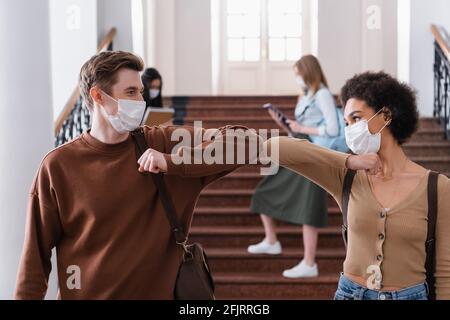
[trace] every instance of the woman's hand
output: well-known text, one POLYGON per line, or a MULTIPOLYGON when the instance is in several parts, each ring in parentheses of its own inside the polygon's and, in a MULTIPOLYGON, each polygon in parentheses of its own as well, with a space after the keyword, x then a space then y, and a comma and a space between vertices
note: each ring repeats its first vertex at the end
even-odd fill
POLYGON ((268 108, 268 112, 272 119, 276 122, 278 126, 284 130, 285 132, 289 134, 290 132, 286 129, 288 129, 285 124, 284 125, 280 118, 273 110, 269 109, 268 108))
POLYGON ((281 121, 277 114, 271 109, 268 109, 268 112, 271 117, 275 122, 280 123, 281 123, 281 121))
POLYGON ((292 120, 287 120, 287 122, 292 132, 302 134, 306 134, 305 129, 305 127, 297 122, 298 121, 292 120))
POLYGON ((365 170, 371 175, 375 175, 380 172, 382 168, 381 161, 377 153, 371 153, 373 154, 361 155, 351 155, 347 160, 346 165, 348 169, 355 170, 365 170))

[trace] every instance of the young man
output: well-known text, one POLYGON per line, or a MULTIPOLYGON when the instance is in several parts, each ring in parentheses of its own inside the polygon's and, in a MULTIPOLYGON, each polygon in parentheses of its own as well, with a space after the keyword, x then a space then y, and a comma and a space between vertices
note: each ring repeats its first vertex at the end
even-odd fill
POLYGON ((104 52, 93 57, 81 68, 80 83, 82 95, 92 114, 92 128, 76 139, 50 152, 44 159, 33 182, 29 197, 25 242, 18 275, 15 297, 19 299, 43 299, 46 293, 48 277, 51 270, 51 249, 56 247, 60 299, 173 299, 173 291, 177 273, 182 257, 182 250, 177 246, 164 210, 151 177, 141 172, 165 172, 165 180, 181 223, 188 232, 195 204, 201 191, 206 185, 238 168, 241 164, 180 163, 180 159, 188 159, 190 155, 205 151, 214 146, 239 147, 243 145, 248 152, 250 143, 262 143, 257 135, 243 127, 226 127, 212 131, 187 127, 143 127, 149 148, 138 161, 133 140, 129 132, 137 128, 142 120, 144 104, 142 95, 143 87, 139 72, 143 70, 143 61, 131 53, 121 52, 104 52), (192 138, 189 146, 181 147, 175 155, 173 150, 185 132, 192 138), (230 129, 241 129, 240 135, 245 135, 246 139, 228 140, 230 129), (209 134, 210 139, 206 142, 195 143, 202 134, 209 134))

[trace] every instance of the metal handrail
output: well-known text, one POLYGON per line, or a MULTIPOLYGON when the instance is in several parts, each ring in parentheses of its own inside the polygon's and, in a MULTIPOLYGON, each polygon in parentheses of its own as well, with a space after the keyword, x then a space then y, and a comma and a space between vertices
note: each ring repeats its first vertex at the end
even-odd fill
POLYGON ((443 128, 445 133, 445 138, 449 140, 450 138, 450 39, 444 29, 433 24, 431 28, 435 40, 434 45, 435 56, 434 60, 434 105, 433 116, 443 128))

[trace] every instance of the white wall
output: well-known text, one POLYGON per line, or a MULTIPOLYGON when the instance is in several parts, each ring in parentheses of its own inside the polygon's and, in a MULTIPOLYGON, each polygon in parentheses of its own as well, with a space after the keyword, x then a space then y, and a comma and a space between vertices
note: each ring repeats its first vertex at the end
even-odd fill
MULTIPOLYGON (((178 93, 176 89, 176 76, 175 72, 176 68, 175 63, 177 54, 181 54, 181 52, 177 52, 175 44, 176 40, 175 31, 176 26, 175 11, 175 0, 154 0, 154 8, 153 15, 146 19, 154 19, 154 36, 155 42, 153 49, 155 56, 153 60, 154 65, 149 65, 157 68, 162 75, 164 84, 163 93, 165 95, 174 95, 178 93)), ((203 38, 197 38, 196 43, 201 42, 203 38)), ((177 74, 181 71, 177 70, 177 74)))
POLYGON ((177 0, 175 9, 176 11, 176 25, 175 29, 176 37, 176 58, 175 62, 176 72, 176 89, 178 94, 183 95, 207 95, 212 93, 211 44, 211 17, 210 0, 177 0))
POLYGON ((155 24, 156 16, 156 0, 142 0, 142 4, 144 12, 143 18, 144 48, 145 55, 144 60, 148 66, 154 66, 156 59, 155 55, 156 51, 156 22, 155 24))
POLYGON ((52 77, 53 96, 54 118, 56 119, 78 83, 78 76, 82 63, 96 52, 97 42, 97 7, 95 1, 89 0, 50 0, 50 19, 51 41, 51 55, 52 77))
POLYGON ((113 44, 115 50, 133 51, 132 17, 132 9, 131 0, 97 0, 98 22, 98 37, 97 41, 100 42, 105 35, 109 32, 112 27, 116 27, 118 32, 113 44))
MULTIPOLYGON (((382 19, 382 52, 383 70, 395 76, 399 75, 398 74, 398 49, 397 45, 398 41, 398 28, 397 19, 398 17, 397 12, 398 4, 398 0, 383 0, 382 3, 383 12, 382 19)), ((378 52, 375 53, 379 54, 378 52)))
POLYGON ((434 55, 433 38, 430 29, 431 24, 439 24, 445 27, 448 32, 450 32, 450 1, 446 0, 411 0, 411 34, 410 79, 411 85, 418 90, 420 111, 423 116, 432 116, 433 110, 433 99, 434 95, 433 90, 433 69, 434 55))
POLYGON ((398 71, 398 79, 405 82, 410 83, 410 63, 411 51, 410 53, 411 45, 411 0, 398 0, 398 17, 397 21, 398 35, 397 51, 398 71))
POLYGON ((146 56, 145 39, 144 40, 145 35, 144 28, 145 28, 144 24, 144 20, 145 8, 142 0, 131 0, 131 5, 132 9, 131 13, 132 35, 133 52, 140 56, 145 60, 146 56))
POLYGON ((329 81, 330 86, 333 92, 338 93, 346 80, 355 74, 368 70, 378 71, 383 70, 393 75, 397 75, 397 19, 396 0, 319 0, 318 56, 322 64, 329 81), (367 12, 367 8, 374 5, 380 7, 380 28, 368 28, 367 22, 372 16, 371 12, 367 12))
MULTIPOLYGON (((31 183, 43 156, 51 149, 53 144, 52 129, 52 113, 51 104, 52 100, 50 74, 49 5, 47 0, 38 1, 18 0, 0 0, 0 43, 6 48, 0 52, 0 178, 0 300, 12 299, 14 291, 18 266, 23 244, 26 212, 31 183)), ((55 282, 52 282, 49 294, 52 298, 56 297, 55 282)))
POLYGON ((150 32, 149 39, 153 36, 155 40, 155 45, 147 44, 148 53, 153 53, 155 57, 147 57, 147 61, 152 62, 148 65, 156 67, 162 75, 164 83, 164 95, 210 95, 212 91, 211 20, 210 0, 147 0, 147 27, 150 32), (153 18, 155 23, 150 23, 153 18))
POLYGON ((319 0, 319 6, 318 11, 319 15, 318 44, 318 57, 321 62, 329 82, 330 87, 333 92, 338 92, 344 81, 356 73, 361 71, 362 60, 361 53, 361 40, 362 32, 361 23, 362 21, 360 0, 319 0))

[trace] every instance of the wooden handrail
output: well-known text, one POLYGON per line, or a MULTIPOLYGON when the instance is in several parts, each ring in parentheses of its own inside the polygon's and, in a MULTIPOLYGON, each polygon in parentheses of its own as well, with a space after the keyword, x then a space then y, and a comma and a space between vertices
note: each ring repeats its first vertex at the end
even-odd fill
POLYGON ((97 52, 98 53, 105 51, 106 51, 112 42, 117 33, 117 29, 113 27, 103 39, 98 47, 97 52))
POLYGON ((447 35, 444 29, 443 28, 433 24, 431 27, 431 31, 435 39, 435 40, 441 49, 448 60, 450 61, 450 40, 447 35))
MULTIPOLYGON (((76 103, 80 95, 80 91, 79 84, 77 84, 70 97, 55 122, 54 129, 54 133, 56 137, 58 135, 65 121, 69 115, 76 103)), ((99 45, 97 49, 97 53, 101 52, 106 51, 111 44, 117 32, 117 28, 112 28, 108 33, 102 40, 99 45)))

